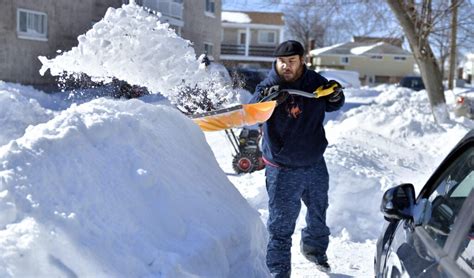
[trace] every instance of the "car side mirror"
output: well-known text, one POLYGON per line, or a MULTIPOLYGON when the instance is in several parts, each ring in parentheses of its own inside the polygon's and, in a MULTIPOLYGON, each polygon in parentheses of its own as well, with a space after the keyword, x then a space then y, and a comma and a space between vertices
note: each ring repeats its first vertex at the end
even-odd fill
POLYGON ((405 219, 413 219, 413 210, 415 203, 415 195, 414 186, 411 184, 402 184, 387 190, 384 194, 381 205, 381 210, 384 216, 387 221, 391 221, 405 219))

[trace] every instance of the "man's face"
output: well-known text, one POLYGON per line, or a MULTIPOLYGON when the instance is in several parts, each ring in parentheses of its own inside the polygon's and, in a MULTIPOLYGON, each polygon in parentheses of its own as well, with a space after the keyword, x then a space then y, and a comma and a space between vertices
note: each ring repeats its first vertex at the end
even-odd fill
POLYGON ((280 77, 284 79, 287 82, 291 82, 295 81, 302 75, 303 69, 303 60, 301 56, 297 55, 292 55, 294 56, 281 57, 277 57, 276 64, 277 73, 278 73, 280 77))

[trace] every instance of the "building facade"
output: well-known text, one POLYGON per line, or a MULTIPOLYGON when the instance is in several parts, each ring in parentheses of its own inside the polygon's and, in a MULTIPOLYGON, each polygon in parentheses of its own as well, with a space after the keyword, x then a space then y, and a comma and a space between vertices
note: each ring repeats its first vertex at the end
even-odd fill
POLYGON ((222 8, 221 0, 184 0, 184 25, 181 34, 183 38, 191 41, 195 50, 196 55, 207 54, 210 59, 216 61, 220 61, 220 44, 222 28, 221 23, 221 16, 222 8))
POLYGON ((310 53, 312 67, 318 71, 326 69, 334 69, 354 71, 359 73, 361 83, 367 85, 386 83, 397 83, 402 77, 414 74, 415 61, 412 53, 402 48, 398 41, 394 44, 389 43, 384 40, 368 40, 360 41, 356 40, 354 41, 311 50, 310 53))
POLYGON ((236 67, 270 68, 274 59, 273 52, 276 46, 284 40, 284 26, 283 13, 244 12, 232 11, 223 11, 222 16, 222 23, 221 62, 229 68, 236 67))

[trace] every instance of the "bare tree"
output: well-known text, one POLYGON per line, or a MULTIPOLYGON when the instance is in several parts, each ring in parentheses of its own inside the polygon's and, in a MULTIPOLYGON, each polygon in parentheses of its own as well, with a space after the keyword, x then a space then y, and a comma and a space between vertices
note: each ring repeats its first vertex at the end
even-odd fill
POLYGON ((312 0, 301 0, 297 2, 299 8, 292 9, 288 9, 285 15, 285 21, 288 32, 291 37, 301 42, 305 46, 306 54, 314 47, 322 47, 324 44, 324 37, 326 28, 328 23, 322 9, 319 9, 313 5, 312 0))
POLYGON ((449 68, 448 87, 451 91, 453 88, 453 83, 456 67, 457 37, 457 23, 458 5, 457 0, 452 0, 452 5, 451 26, 451 34, 450 41, 451 39, 450 55, 449 68))
POLYGON ((415 0, 387 0, 388 4, 403 28, 417 63, 420 69, 423 81, 425 85, 434 117, 435 121, 439 123, 443 123, 448 121, 449 117, 444 94, 444 90, 442 82, 443 78, 435 56, 434 55, 428 38, 433 29, 434 20, 441 15, 438 13, 433 13, 432 4, 432 0, 424 0, 419 4, 415 3, 415 0))

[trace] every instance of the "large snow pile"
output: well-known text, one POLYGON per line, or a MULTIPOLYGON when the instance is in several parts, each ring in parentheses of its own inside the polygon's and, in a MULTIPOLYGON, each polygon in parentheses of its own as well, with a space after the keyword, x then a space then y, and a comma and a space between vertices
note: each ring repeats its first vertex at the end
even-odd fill
POLYGON ((213 73, 205 70, 205 66, 201 63, 203 56, 197 58, 190 42, 182 38, 169 28, 169 24, 160 22, 161 15, 149 12, 133 2, 118 9, 109 8, 103 19, 93 25, 92 29, 78 37, 78 46, 51 59, 44 57, 39 57, 43 65, 40 71, 42 75, 49 69, 52 75, 57 76, 65 72, 72 75, 85 73, 94 80, 107 82, 114 78, 125 81, 130 84, 146 87, 152 92, 161 94, 167 97, 170 101, 179 103, 181 96, 177 95, 183 91, 184 86, 201 88, 207 90, 206 97, 215 102, 221 102, 223 98, 231 97, 228 89, 220 85, 218 73, 213 73))
MULTIPOLYGON (((264 260, 266 233, 258 214, 253 210, 221 171, 202 133, 194 123, 175 110, 167 106, 147 104, 139 100, 119 101, 102 98, 58 112, 50 119, 51 114, 40 108, 37 102, 21 99, 12 92, 2 92, 0 99, 0 111, 4 111, 14 103, 15 113, 5 114, 7 118, 15 118, 23 113, 28 116, 25 121, 32 124, 44 122, 27 128, 23 136, 0 147, 0 277, 77 276, 141 277, 146 276, 181 277, 261 277, 267 275, 264 260)), ((25 125, 18 123, 16 135, 21 135, 25 125)))

